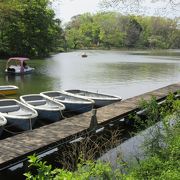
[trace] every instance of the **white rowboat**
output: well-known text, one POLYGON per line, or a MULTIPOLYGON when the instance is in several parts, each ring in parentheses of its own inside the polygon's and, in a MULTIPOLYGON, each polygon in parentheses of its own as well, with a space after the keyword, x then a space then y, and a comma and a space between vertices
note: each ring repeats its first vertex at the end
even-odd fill
POLYGON ((14 99, 4 99, 0 100, 0 113, 7 119, 7 123, 18 128, 22 130, 27 130, 32 129, 32 128, 35 123, 36 119, 38 115, 37 111, 16 100, 14 99))
POLYGON ((70 93, 68 93, 64 91, 48 91, 40 93, 40 94, 48 98, 50 98, 55 101, 57 101, 64 104, 65 105, 66 111, 73 112, 81 113, 89 111, 93 108, 94 102, 94 101, 85 98, 79 97, 70 93))
POLYGON ((92 92, 87 91, 83 90, 73 89, 71 90, 66 90, 66 92, 71 93, 75 95, 77 95, 81 97, 87 98, 93 100, 95 103, 95 107, 100 107, 108 105, 115 102, 121 101, 122 99, 121 97, 115 96, 104 94, 103 94, 92 92))
POLYGON ((54 122, 62 119, 63 117, 62 112, 65 108, 65 107, 62 103, 58 102, 56 102, 39 94, 28 94, 30 95, 26 95, 20 96, 21 103, 22 102, 28 106, 34 109, 38 112, 38 117, 41 119, 46 119, 52 122, 54 122))

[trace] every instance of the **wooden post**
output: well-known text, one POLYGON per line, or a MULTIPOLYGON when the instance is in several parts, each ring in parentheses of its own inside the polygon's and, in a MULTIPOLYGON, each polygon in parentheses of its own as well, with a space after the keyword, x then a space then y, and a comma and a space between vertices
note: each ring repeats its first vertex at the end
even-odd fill
POLYGON ((29 123, 30 126, 30 132, 32 129, 32 124, 31 117, 29 122, 30 124, 29 123))
POLYGON ((97 109, 92 109, 92 114, 91 118, 90 127, 88 128, 92 129, 96 129, 98 127, 97 116, 96 118, 97 109))

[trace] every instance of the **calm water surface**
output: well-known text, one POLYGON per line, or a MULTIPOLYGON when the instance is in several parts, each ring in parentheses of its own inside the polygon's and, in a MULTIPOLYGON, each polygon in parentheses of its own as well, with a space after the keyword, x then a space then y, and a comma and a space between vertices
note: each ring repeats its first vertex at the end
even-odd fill
POLYGON ((6 60, 0 60, 0 85, 11 84, 17 85, 20 88, 18 96, 23 94, 38 93, 49 90, 81 89, 121 96, 124 99, 137 95, 174 83, 180 82, 180 50, 157 51, 153 52, 147 51, 98 51, 93 50, 91 51, 86 51, 88 58, 82 58, 81 55, 82 51, 78 51, 66 53, 60 53, 46 59, 40 60, 32 60, 28 63, 36 69, 34 73, 32 74, 21 76, 8 76, 4 74, 5 64, 6 66, 6 60))
MULTIPOLYGON (((3 73, 6 65, 6 60, 0 60, 0 85, 11 84, 17 85, 20 88, 18 96, 10 96, 13 97, 18 98, 19 95, 33 93, 39 93, 47 90, 72 89, 81 89, 111 94, 119 95, 124 99, 130 97, 174 83, 180 82, 180 50, 178 51, 164 51, 152 53, 145 51, 86 51, 88 58, 82 58, 81 55, 82 51, 79 51, 67 53, 61 53, 46 59, 40 60, 33 60, 29 62, 32 67, 35 67, 35 72, 31 74, 22 76, 8 76, 3 73)), ((22 178, 23 170, 18 172, 7 172, 1 176, 8 178, 8 177, 12 178, 19 175, 19 179, 24 179, 24 175, 22 178)))

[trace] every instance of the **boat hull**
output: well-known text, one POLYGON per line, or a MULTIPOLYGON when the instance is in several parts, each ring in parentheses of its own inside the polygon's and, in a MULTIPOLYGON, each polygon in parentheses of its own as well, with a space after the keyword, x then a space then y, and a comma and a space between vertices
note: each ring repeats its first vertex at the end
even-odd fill
POLYGON ((0 137, 2 135, 3 131, 3 127, 1 125, 0 127, 0 137))
MULTIPOLYGON (((66 108, 66 112, 75 113, 82 113, 92 110, 94 104, 86 104, 76 103, 72 103, 60 102, 64 104, 66 108)), ((57 100, 58 102, 58 99, 57 100)))
POLYGON ((13 75, 21 75, 30 74, 35 70, 33 69, 30 70, 22 72, 17 71, 19 72, 17 72, 5 71, 6 74, 13 75))
POLYGON ((19 88, 17 86, 11 85, 3 85, 5 86, 0 86, 0 95, 10 95, 17 94, 19 88))
POLYGON ((121 100, 109 100, 97 99, 93 99, 95 103, 95 108, 97 108, 109 105, 110 104, 120 101, 121 100))
POLYGON ((76 95, 80 97, 86 98, 90 99, 94 101, 94 107, 97 108, 105 106, 116 102, 121 101, 121 98, 117 96, 115 96, 103 94, 96 93, 82 90, 74 89, 76 90, 71 89, 73 90, 66 90, 66 92, 76 95))
POLYGON ((17 91, 19 90, 15 89, 13 90, 0 90, 0 94, 6 95, 10 95, 17 94, 17 91))
POLYGON ((86 55, 82 55, 83 58, 86 58, 88 56, 86 55))
POLYGON ((63 119, 63 116, 62 111, 58 110, 60 111, 49 111, 43 110, 35 109, 38 113, 38 118, 41 119, 45 120, 43 119, 47 120, 51 122, 55 122, 63 119))
POLYGON ((6 117, 8 124, 18 128, 19 129, 26 131, 27 130, 31 130, 35 123, 37 118, 35 118, 29 119, 31 118, 26 119, 22 119, 12 118, 8 117, 8 118, 6 117))

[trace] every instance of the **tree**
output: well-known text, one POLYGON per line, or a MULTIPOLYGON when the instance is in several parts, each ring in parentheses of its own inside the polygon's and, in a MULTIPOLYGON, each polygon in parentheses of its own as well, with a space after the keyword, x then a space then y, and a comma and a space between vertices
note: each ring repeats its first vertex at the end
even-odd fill
POLYGON ((123 17, 119 14, 114 12, 103 12, 105 13, 100 13, 94 16, 94 20, 98 25, 99 23, 99 38, 100 44, 106 47, 123 47, 125 34, 123 30, 123 24, 121 24, 120 19, 123 17))
POLYGON ((178 21, 166 18, 152 16, 152 17, 125 15, 115 12, 103 12, 92 15, 87 13, 73 17, 67 25, 65 29, 65 34, 68 47, 74 49, 92 47, 96 47, 109 48, 113 47, 120 48, 161 48, 165 49, 170 48, 179 48, 179 30, 177 26, 178 21))
MULTIPOLYGON (((101 0, 100 4, 105 7, 107 8, 110 7, 116 7, 120 5, 120 4, 124 4, 129 6, 132 7, 135 5, 140 6, 140 4, 145 0, 101 0)), ((179 4, 179 0, 164 0, 163 3, 170 5, 172 9, 176 9, 179 4)), ((151 3, 154 3, 162 1, 160 0, 155 0, 151 1, 151 3)))
POLYGON ((126 34, 126 39, 125 43, 127 47, 135 47, 136 43, 139 39, 140 35, 142 31, 142 27, 141 26, 134 17, 131 17, 129 20, 129 24, 128 24, 126 33, 127 35, 126 34))
POLYGON ((15 17, 18 12, 20 13, 19 5, 18 2, 13 1, 12 3, 10 0, 4 1, 6 0, 2 0, 1 2, 0 0, 0 52, 1 56, 3 56, 8 52, 10 51, 10 44, 8 36, 10 28, 10 25, 15 21, 15 17))
POLYGON ((12 14, 9 17, 4 15, 0 18, 2 23, 1 24, 5 23, 6 25, 1 26, 1 41, 6 43, 2 48, 1 53, 8 55, 12 55, 35 56, 46 56, 57 47, 60 42, 58 39, 61 38, 62 33, 62 29, 60 26, 61 21, 55 19, 55 15, 53 10, 49 6, 49 0, 14 0, 11 4, 10 1, 4 1, 0 5, 7 7, 1 14, 12 14), (3 32, 3 37, 2 35, 3 32))

